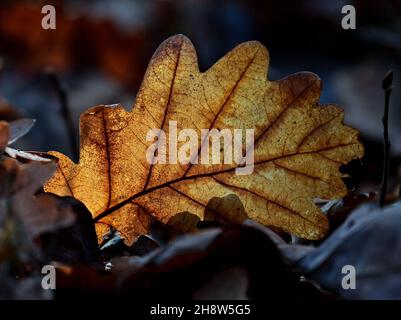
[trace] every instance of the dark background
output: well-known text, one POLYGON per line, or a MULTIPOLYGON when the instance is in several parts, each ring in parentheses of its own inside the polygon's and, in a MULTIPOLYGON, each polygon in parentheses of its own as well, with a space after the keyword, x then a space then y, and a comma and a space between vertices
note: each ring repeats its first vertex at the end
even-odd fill
POLYGON ((391 183, 394 187, 400 179, 398 169, 401 153, 401 90, 400 86, 401 42, 401 1, 378 1, 368 0, 352 1, 314 0, 292 1, 234 0, 230 1, 202 0, 165 0, 31 1, 2 1, 0 8, 0 117, 8 120, 19 117, 32 117, 38 119, 34 129, 19 144, 20 149, 45 151, 55 150, 72 155, 71 142, 61 110, 59 97, 49 77, 49 72, 55 74, 62 84, 68 99, 76 140, 78 140, 78 119, 81 112, 90 107, 99 104, 121 103, 130 109, 150 57, 161 41, 176 33, 183 33, 192 40, 198 52, 201 70, 205 70, 240 42, 259 39, 268 49, 271 57, 269 78, 275 80, 295 72, 305 70, 315 72, 322 78, 324 85, 321 102, 340 104, 346 111, 345 122, 359 129, 366 148, 366 156, 360 161, 355 161, 344 171, 352 173, 353 179, 348 182, 351 188, 366 190, 376 190, 381 178, 383 93, 381 82, 387 70, 393 69, 395 78, 393 94, 391 98, 390 134, 392 146, 391 183), (43 30, 41 7, 46 4, 54 4, 57 11, 57 30, 43 30), (341 26, 341 7, 350 3, 356 7, 356 30, 343 30, 341 26))

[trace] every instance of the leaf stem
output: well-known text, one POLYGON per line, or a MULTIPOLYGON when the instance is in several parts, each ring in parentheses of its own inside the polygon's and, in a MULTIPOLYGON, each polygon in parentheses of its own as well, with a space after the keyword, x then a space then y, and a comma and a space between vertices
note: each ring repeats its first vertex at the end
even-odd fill
POLYGON ((70 147, 72 155, 72 160, 77 161, 78 150, 78 146, 76 140, 74 126, 69 106, 68 96, 65 90, 62 85, 60 80, 56 73, 52 71, 47 71, 47 75, 59 99, 61 107, 61 111, 63 119, 64 119, 68 134, 70 147))
POLYGON ((393 75, 393 71, 391 70, 386 73, 386 74, 383 80, 382 85, 385 94, 384 111, 382 120, 383 124, 384 146, 383 171, 382 183, 380 197, 380 207, 384 207, 387 191, 388 177, 389 165, 389 161, 391 145, 389 139, 388 121, 389 111, 389 102, 392 89, 393 75))

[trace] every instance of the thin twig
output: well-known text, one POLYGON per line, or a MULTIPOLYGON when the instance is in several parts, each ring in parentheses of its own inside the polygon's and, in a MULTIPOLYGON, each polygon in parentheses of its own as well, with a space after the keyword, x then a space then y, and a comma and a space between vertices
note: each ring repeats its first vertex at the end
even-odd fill
POLYGON ((388 71, 383 80, 382 85, 385 95, 384 114, 382 119, 384 131, 384 149, 383 170, 383 174, 381 190, 380 199, 380 205, 382 208, 385 204, 387 190, 388 179, 389 163, 390 151, 391 145, 389 140, 388 127, 389 106, 389 102, 392 89, 393 75, 393 70, 388 71))
POLYGON ((55 91, 58 96, 60 103, 62 116, 65 122, 68 134, 71 151, 73 160, 76 161, 78 153, 78 145, 77 145, 75 132, 72 117, 70 111, 68 97, 65 90, 62 85, 60 80, 56 73, 52 71, 47 71, 47 75, 55 91))

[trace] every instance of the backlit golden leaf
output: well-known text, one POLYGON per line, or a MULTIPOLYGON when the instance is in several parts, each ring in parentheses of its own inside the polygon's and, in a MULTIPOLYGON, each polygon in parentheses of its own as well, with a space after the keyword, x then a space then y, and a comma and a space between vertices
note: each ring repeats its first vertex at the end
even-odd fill
MULTIPOLYGON (((363 155, 363 148, 358 139, 356 130, 343 125, 343 111, 335 105, 318 106, 318 101, 321 89, 321 81, 315 74, 304 72, 295 74, 278 81, 268 81, 267 76, 269 58, 266 48, 258 42, 243 43, 235 48, 205 72, 199 71, 195 49, 186 37, 177 34, 161 44, 150 62, 134 106, 130 112, 119 106, 97 106, 83 113, 80 120, 81 148, 80 160, 77 165, 60 153, 52 152, 59 160, 58 171, 45 185, 45 190, 60 195, 70 195, 83 202, 92 213, 97 224, 97 231, 100 237, 111 226, 119 230, 129 245, 141 234, 147 234, 151 216, 164 223, 179 212, 191 212, 202 219, 209 199, 235 194, 241 201, 248 216, 262 224, 276 226, 301 237, 315 239, 322 237, 328 229, 327 219, 313 202, 313 198, 333 199, 342 196, 347 192, 339 171, 339 166, 363 155), (178 133, 183 129, 193 129, 199 133, 201 129, 254 129, 254 169, 252 174, 236 175, 237 164, 150 164, 145 154, 153 142, 146 139, 149 130, 160 128, 164 130, 168 141, 170 121, 176 121, 178 133)), ((199 148, 191 153, 191 159, 197 158, 199 148)), ((198 134, 198 146, 205 141, 198 134)), ((179 148, 186 142, 177 142, 179 148)))

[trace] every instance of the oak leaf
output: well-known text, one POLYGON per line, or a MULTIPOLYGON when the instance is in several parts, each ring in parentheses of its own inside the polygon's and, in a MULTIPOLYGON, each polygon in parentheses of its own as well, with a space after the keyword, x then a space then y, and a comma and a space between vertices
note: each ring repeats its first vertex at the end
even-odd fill
MULTIPOLYGON (((202 219, 210 199, 234 194, 240 199, 248 216, 260 223, 279 227, 298 236, 310 239, 320 239, 328 230, 328 220, 313 202, 314 198, 330 199, 344 196, 347 190, 338 167, 363 155, 363 148, 358 140, 357 131, 343 124, 343 110, 333 105, 317 105, 321 89, 321 80, 313 73, 301 72, 277 81, 268 81, 267 72, 269 59, 267 49, 258 42, 246 42, 236 47, 205 72, 200 72, 194 47, 185 36, 176 35, 162 43, 151 60, 132 110, 127 112, 121 105, 94 107, 83 113, 80 119, 80 162, 76 164, 63 154, 52 152, 59 160, 58 170, 45 186, 45 190, 63 196, 73 196, 85 204, 91 212, 97 224, 98 236, 103 235, 111 225, 120 232, 129 245, 140 235, 148 233, 150 221, 155 218, 165 224, 178 212, 191 212, 202 219), (146 140, 147 132, 155 128, 163 129, 168 137, 169 121, 176 121, 178 130, 190 128, 198 132, 202 129, 254 129, 254 172, 248 175, 235 175, 236 164, 148 164, 145 151, 154 143, 146 140)), ((204 142, 199 133, 198 146, 204 142)), ((200 149, 190 155, 196 157, 200 149)))

